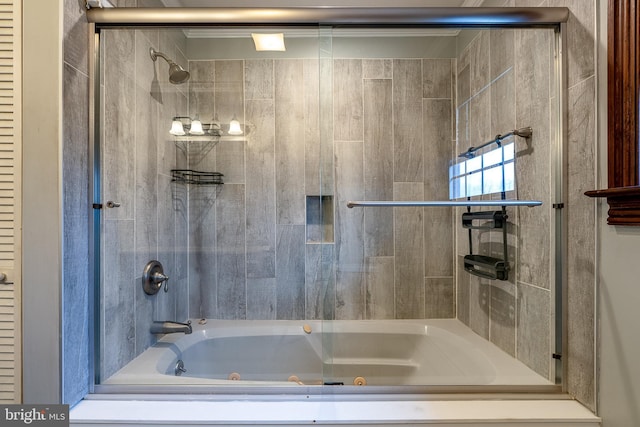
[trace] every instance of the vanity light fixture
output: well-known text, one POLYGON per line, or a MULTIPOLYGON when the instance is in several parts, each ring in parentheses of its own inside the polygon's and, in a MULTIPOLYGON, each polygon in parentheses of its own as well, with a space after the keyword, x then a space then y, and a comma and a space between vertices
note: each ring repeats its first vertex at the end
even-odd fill
MULTIPOLYGON (((186 116, 179 116, 173 117, 171 127, 169 131, 170 134, 176 136, 184 136, 188 135, 195 136, 209 136, 220 137, 223 133, 221 123, 216 119, 214 117, 210 123, 203 123, 196 115, 193 119, 186 116)), ((243 135, 244 132, 239 122, 234 115, 233 119, 229 122, 228 135, 243 135)))
POLYGON ((264 34, 266 33, 252 33, 251 35, 253 39, 255 45, 256 51, 284 51, 286 50, 284 42, 284 34, 282 33, 264 34))
POLYGON ((202 123, 197 117, 191 122, 191 126, 189 130, 189 134, 194 135, 203 135, 205 134, 202 123))
POLYGON ((178 117, 175 117, 172 122, 172 125, 170 130, 169 133, 176 136, 181 136, 185 135, 185 132, 183 124, 181 120, 180 121, 178 117))
POLYGON ((230 135, 242 135, 243 131, 240 125, 240 123, 237 119, 235 114, 229 124, 229 128, 228 133, 230 135))

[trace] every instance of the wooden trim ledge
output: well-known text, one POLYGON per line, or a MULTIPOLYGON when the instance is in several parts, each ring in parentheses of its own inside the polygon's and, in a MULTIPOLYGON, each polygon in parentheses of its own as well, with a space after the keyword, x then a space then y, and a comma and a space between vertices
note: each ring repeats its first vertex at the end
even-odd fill
POLYGON ((609 206, 607 224, 615 225, 640 226, 640 186, 631 186, 627 187, 621 187, 599 190, 585 191, 585 195, 591 197, 605 197, 609 206))

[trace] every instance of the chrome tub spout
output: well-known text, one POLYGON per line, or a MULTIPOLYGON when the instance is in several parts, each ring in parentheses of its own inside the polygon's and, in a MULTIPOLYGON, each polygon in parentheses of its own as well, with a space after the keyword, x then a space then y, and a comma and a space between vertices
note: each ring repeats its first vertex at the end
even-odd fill
POLYGON ((184 323, 172 321, 154 321, 151 326, 150 333, 155 334, 183 333, 188 334, 192 333, 191 321, 187 321, 187 323, 184 323))

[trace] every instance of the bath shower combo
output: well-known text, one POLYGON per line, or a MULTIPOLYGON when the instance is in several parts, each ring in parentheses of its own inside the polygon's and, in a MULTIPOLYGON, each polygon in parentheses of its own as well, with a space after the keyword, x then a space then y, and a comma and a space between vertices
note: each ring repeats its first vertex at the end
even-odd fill
POLYGON ((132 103, 107 97, 111 84, 122 85, 106 64, 121 52, 95 53, 96 82, 93 174, 106 198, 122 196, 122 209, 96 212, 94 228, 96 320, 126 309, 136 324, 131 332, 129 319, 96 327, 96 393, 127 393, 131 385, 152 392, 223 393, 241 385, 249 393, 323 394, 322 387, 343 385, 346 392, 360 393, 365 384, 369 393, 562 391, 564 97, 560 87, 566 72, 561 49, 567 8, 242 8, 154 9, 151 15, 143 8, 92 9, 87 14, 96 31, 95 50, 104 49, 103 33, 130 27, 159 33, 141 33, 134 49, 161 42, 165 52, 185 50, 188 64, 185 68, 151 46, 150 59, 168 62, 169 83, 185 87, 159 86, 164 97, 149 94, 146 78, 154 73, 130 78, 141 89, 121 96, 137 97, 132 103), (516 67, 514 63, 497 71, 487 62, 485 69, 476 63, 486 59, 479 48, 511 36, 510 42, 528 41, 529 31, 513 37, 517 28, 543 32, 535 38, 537 57, 549 59, 549 67, 516 67), (528 116, 516 116, 501 90, 518 88, 518 73, 545 69, 550 96, 532 100, 557 113, 549 124, 528 116), (234 56, 246 40, 230 40, 243 31, 279 26, 301 37, 288 37, 291 46, 286 52, 251 52, 239 60, 234 56), (198 117, 237 117, 251 132, 223 131, 215 120, 203 127, 198 117), (382 54, 352 47, 375 27, 382 54), (417 29, 457 26, 458 33, 415 35, 417 29), (146 115, 134 120, 119 110, 118 102, 133 105, 146 115), (535 331, 542 346, 523 345, 517 340, 535 331), (135 293, 127 285, 110 286, 127 274, 135 278, 135 293), (107 124, 143 119, 146 126, 107 127, 107 124), (503 185, 523 172, 522 189, 503 185), (515 129, 476 147, 496 130, 515 129), (536 170, 549 170, 540 176, 540 188, 531 188, 536 170), (190 28, 160 37, 165 28, 190 28), (502 34, 488 36, 492 26, 500 26, 502 34), (490 181, 496 178, 503 183, 497 192, 490 181), (143 270, 141 292, 139 266, 152 259, 143 270), (196 172, 194 166, 217 171, 196 172), (132 180, 120 178, 124 168, 132 180))

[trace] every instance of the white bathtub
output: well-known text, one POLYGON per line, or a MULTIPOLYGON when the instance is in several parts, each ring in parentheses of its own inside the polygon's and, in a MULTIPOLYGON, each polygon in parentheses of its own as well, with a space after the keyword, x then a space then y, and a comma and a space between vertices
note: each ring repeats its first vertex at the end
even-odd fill
POLYGON ((193 334, 168 334, 110 378, 106 379, 102 384, 171 385, 255 385, 286 386, 334 384, 379 386, 400 385, 550 385, 550 382, 477 335, 458 320, 441 320, 331 321, 231 321, 209 320, 202 324, 193 319, 193 334), (186 372, 176 376, 176 363, 183 361, 186 372))

